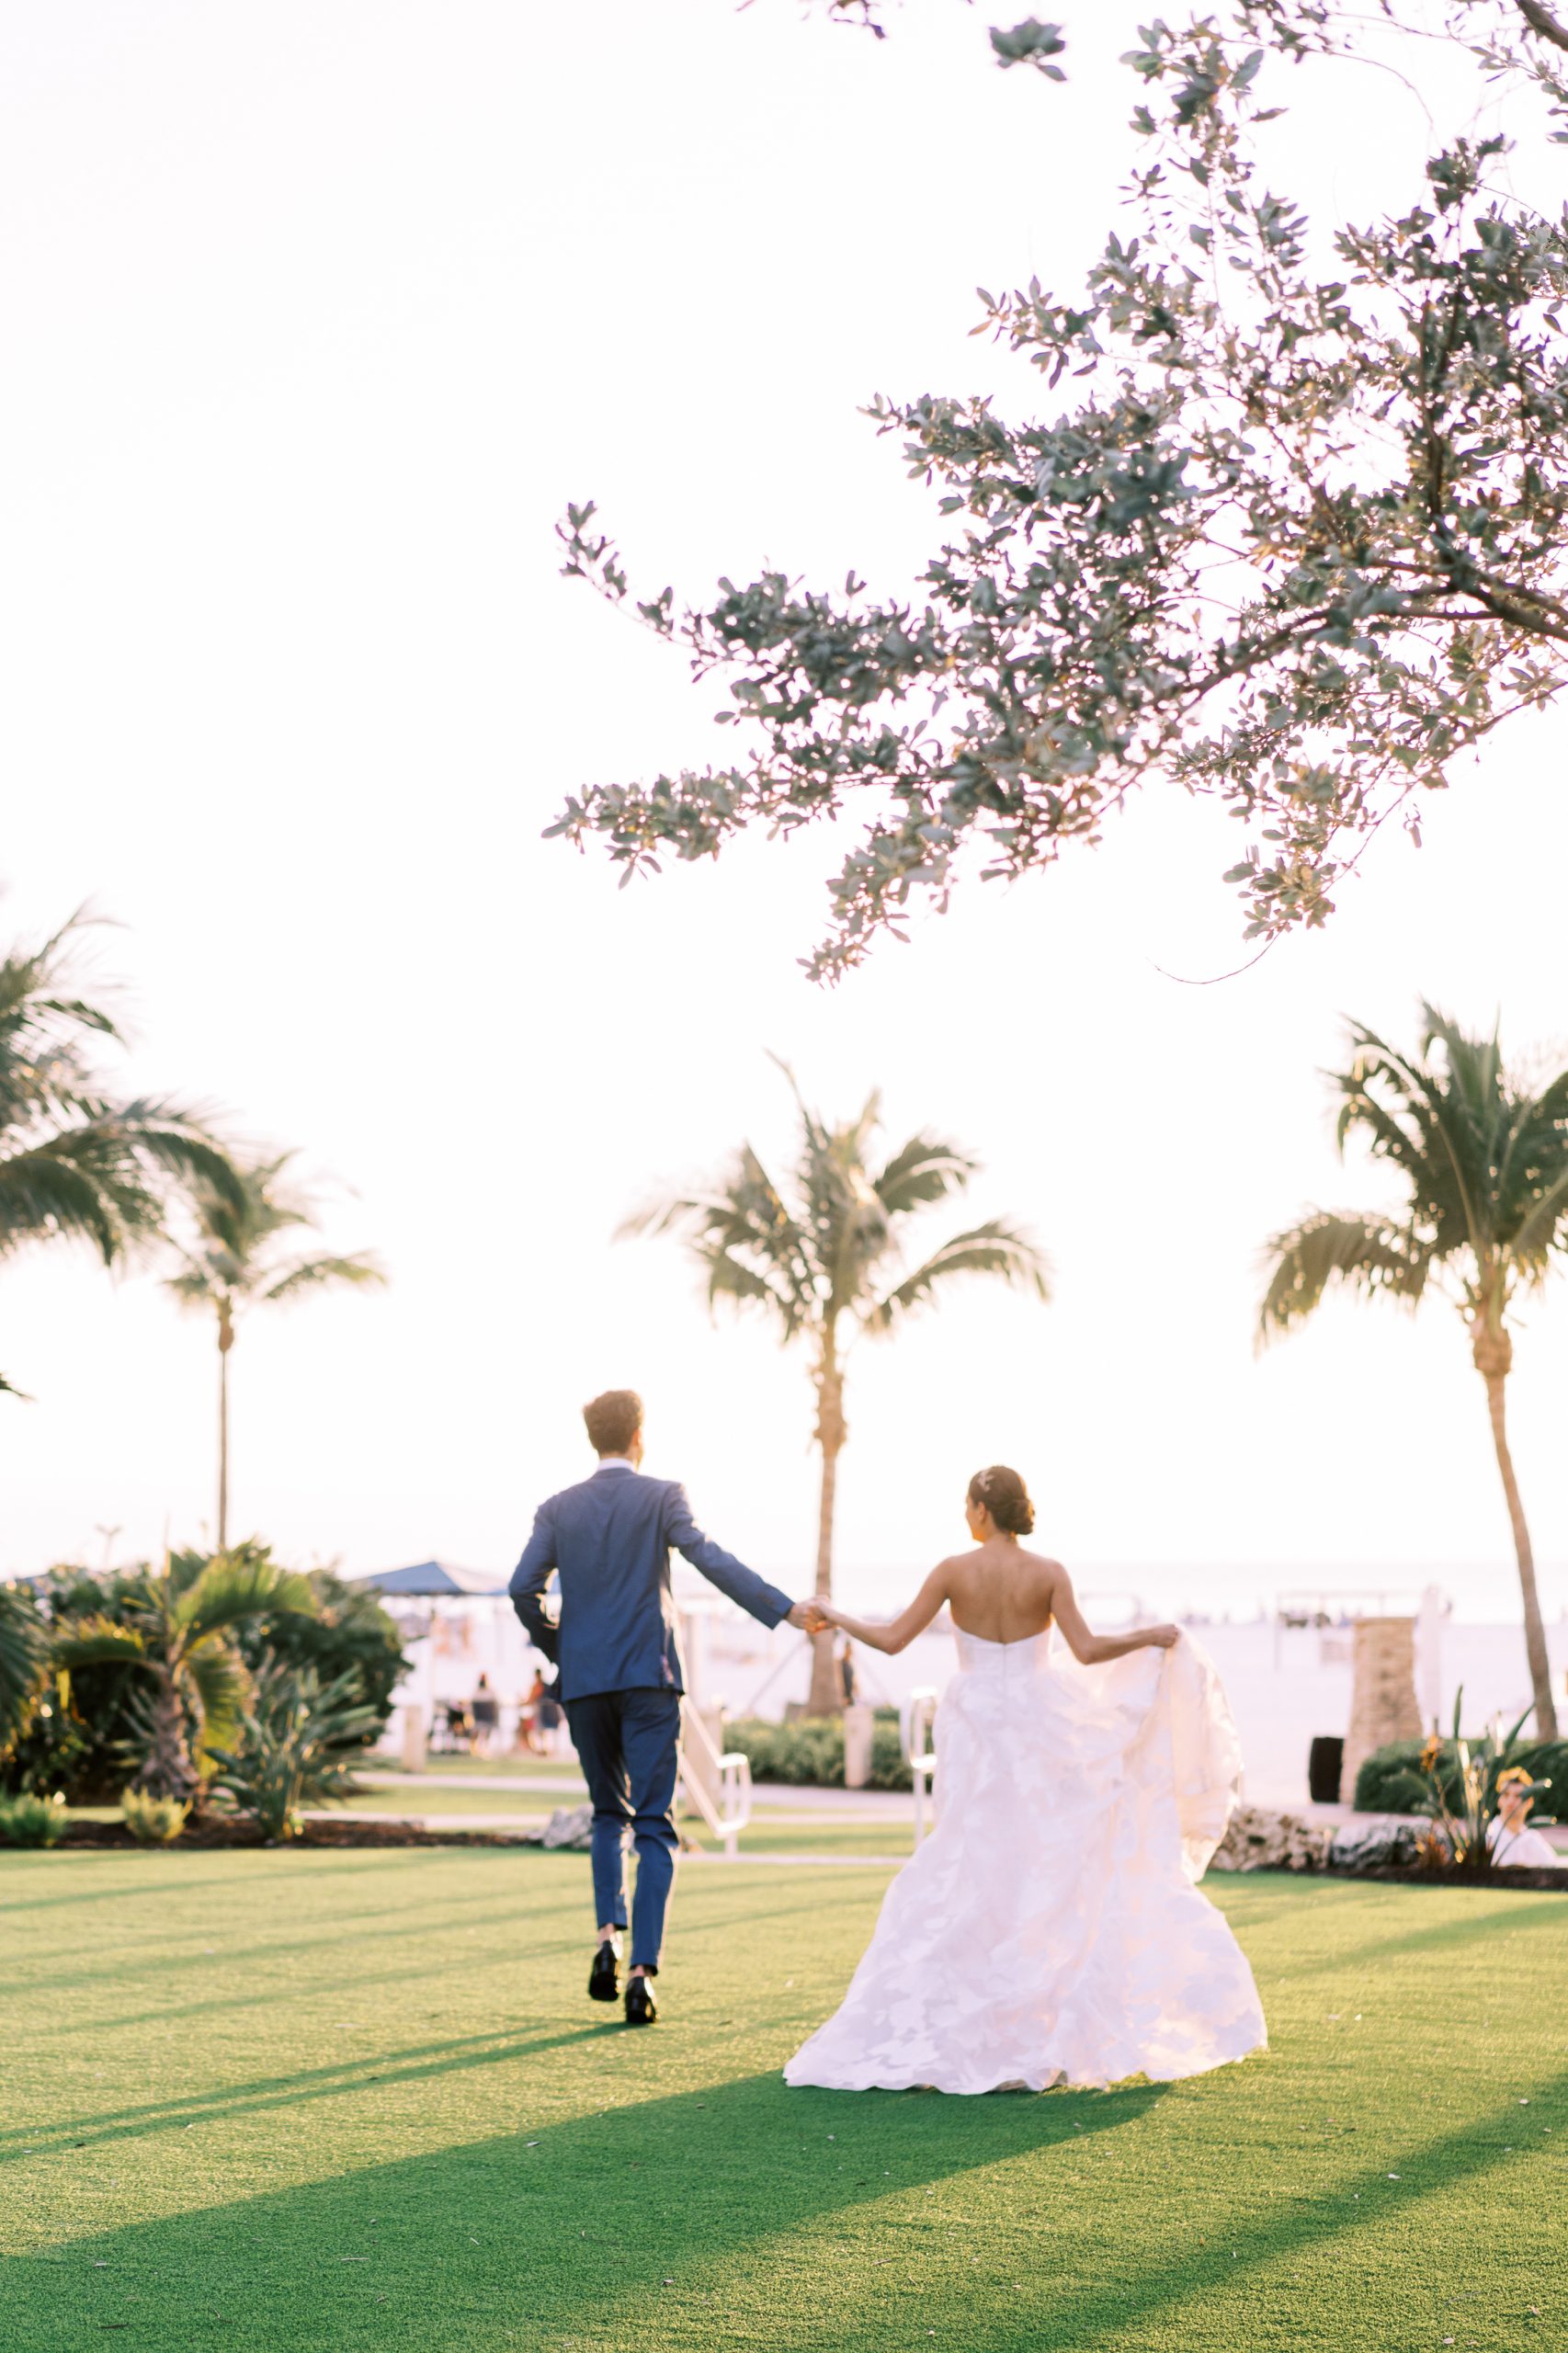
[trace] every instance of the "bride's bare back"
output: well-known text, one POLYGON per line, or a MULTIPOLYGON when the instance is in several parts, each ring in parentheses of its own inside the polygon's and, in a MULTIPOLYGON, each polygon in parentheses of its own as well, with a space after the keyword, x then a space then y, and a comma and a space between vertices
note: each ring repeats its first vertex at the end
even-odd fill
POLYGON ((1057 1585, 1066 1577, 1061 1563, 1023 1549, 1015 1540, 999 1536, 940 1563, 936 1574, 946 1580, 946 1597, 958 1630, 989 1642, 1006 1643, 1027 1640, 1047 1631, 1055 1614, 1057 1585))

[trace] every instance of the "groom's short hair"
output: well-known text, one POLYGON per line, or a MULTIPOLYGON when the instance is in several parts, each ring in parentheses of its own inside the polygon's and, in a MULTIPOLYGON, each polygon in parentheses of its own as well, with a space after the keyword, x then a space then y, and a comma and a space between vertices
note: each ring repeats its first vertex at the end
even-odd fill
POLYGON ((614 1390, 601 1393, 584 1407, 584 1418, 590 1442, 600 1456, 627 1452, 643 1425, 642 1399, 631 1390, 614 1390))

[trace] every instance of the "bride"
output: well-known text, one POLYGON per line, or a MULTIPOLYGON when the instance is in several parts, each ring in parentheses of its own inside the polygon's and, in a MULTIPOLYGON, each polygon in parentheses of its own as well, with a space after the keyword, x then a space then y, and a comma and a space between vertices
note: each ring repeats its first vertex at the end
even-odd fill
POLYGON ((840 2007, 786 2065, 788 2084, 848 2089, 927 2087, 956 2093, 1108 2085, 1139 2074, 1160 2082, 1199 2074, 1265 2047, 1267 2031, 1252 1972, 1225 1920, 1195 1886, 1223 1832, 1240 1781, 1234 1727, 1211 1663, 1175 1625, 1100 1637, 1086 1627, 1063 1567, 1020 1546, 1035 1510, 1017 1472, 995 1465, 971 1480, 965 1517, 978 1549, 942 1562, 902 1615, 884 1626, 859 1621, 824 1601, 814 1606, 854 1640, 893 1654, 949 1606, 960 1662, 937 1714, 936 1826, 889 1889, 877 1927, 840 2007))

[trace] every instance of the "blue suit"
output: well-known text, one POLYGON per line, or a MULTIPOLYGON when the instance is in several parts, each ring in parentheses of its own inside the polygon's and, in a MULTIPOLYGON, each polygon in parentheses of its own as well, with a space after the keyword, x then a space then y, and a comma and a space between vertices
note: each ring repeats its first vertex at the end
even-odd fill
POLYGON ((670 1580, 672 1547, 723 1592, 770 1628, 789 1614, 790 1600, 701 1533, 678 1483, 654 1480, 614 1461, 540 1506, 509 1588, 518 1618, 534 1644, 559 1665, 560 1691, 594 1807, 592 1870, 599 1926, 627 1926, 625 1838, 631 1831, 639 1857, 631 1964, 657 1971, 677 1843, 673 1816, 684 1677, 670 1580), (559 1617, 551 1616, 543 1597, 551 1572, 560 1572, 559 1617))

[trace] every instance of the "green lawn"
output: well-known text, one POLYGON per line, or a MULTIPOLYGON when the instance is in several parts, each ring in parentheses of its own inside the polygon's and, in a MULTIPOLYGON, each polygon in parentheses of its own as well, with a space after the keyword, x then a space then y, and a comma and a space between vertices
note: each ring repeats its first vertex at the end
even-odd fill
POLYGON ((680 1888, 659 2027, 631 2035, 585 2003, 587 1866, 579 1857, 412 1850, 0 1858, 7 2018, 2 2103, 0 2338, 8 2353, 74 2353, 113 2332, 143 2353, 705 2353, 730 2346, 776 2353, 1252 2352, 1284 2347, 1362 2353, 1562 2345, 1568 2335, 1568 2010, 1562 2002, 1568 1911, 1555 1897, 1251 1879, 1214 1886, 1256 1967, 1274 2036, 1267 2057, 1177 2087, 972 2099, 787 2092, 778 2067, 835 1998, 869 1929, 887 1873, 876 1868, 691 1868, 680 1888))
MULTIPOLYGON (((740 1842, 744 1854, 806 1851, 884 1857, 906 1855, 913 1848, 913 1824, 897 1819, 845 1820, 837 1811, 815 1814, 808 1808, 758 1809, 740 1842)), ((353 1802, 352 1811, 398 1818, 480 1815, 498 1817, 497 1827, 506 1827, 508 1818, 544 1821, 554 1808, 574 1804, 571 1796, 530 1796, 525 1787, 513 1793, 411 1783, 400 1788, 369 1787, 353 1802)), ((719 1852, 719 1843, 710 1838, 699 1816, 683 1817, 682 1828, 702 1847, 719 1852)))
POLYGON ((587 1802, 585 1786, 575 1791, 537 1790, 520 1779, 516 1789, 497 1791, 454 1785, 444 1779, 413 1779, 396 1786, 363 1785, 361 1794, 352 1800, 350 1811, 411 1818, 437 1814, 479 1814, 524 1815, 542 1822, 555 1810, 587 1802))

